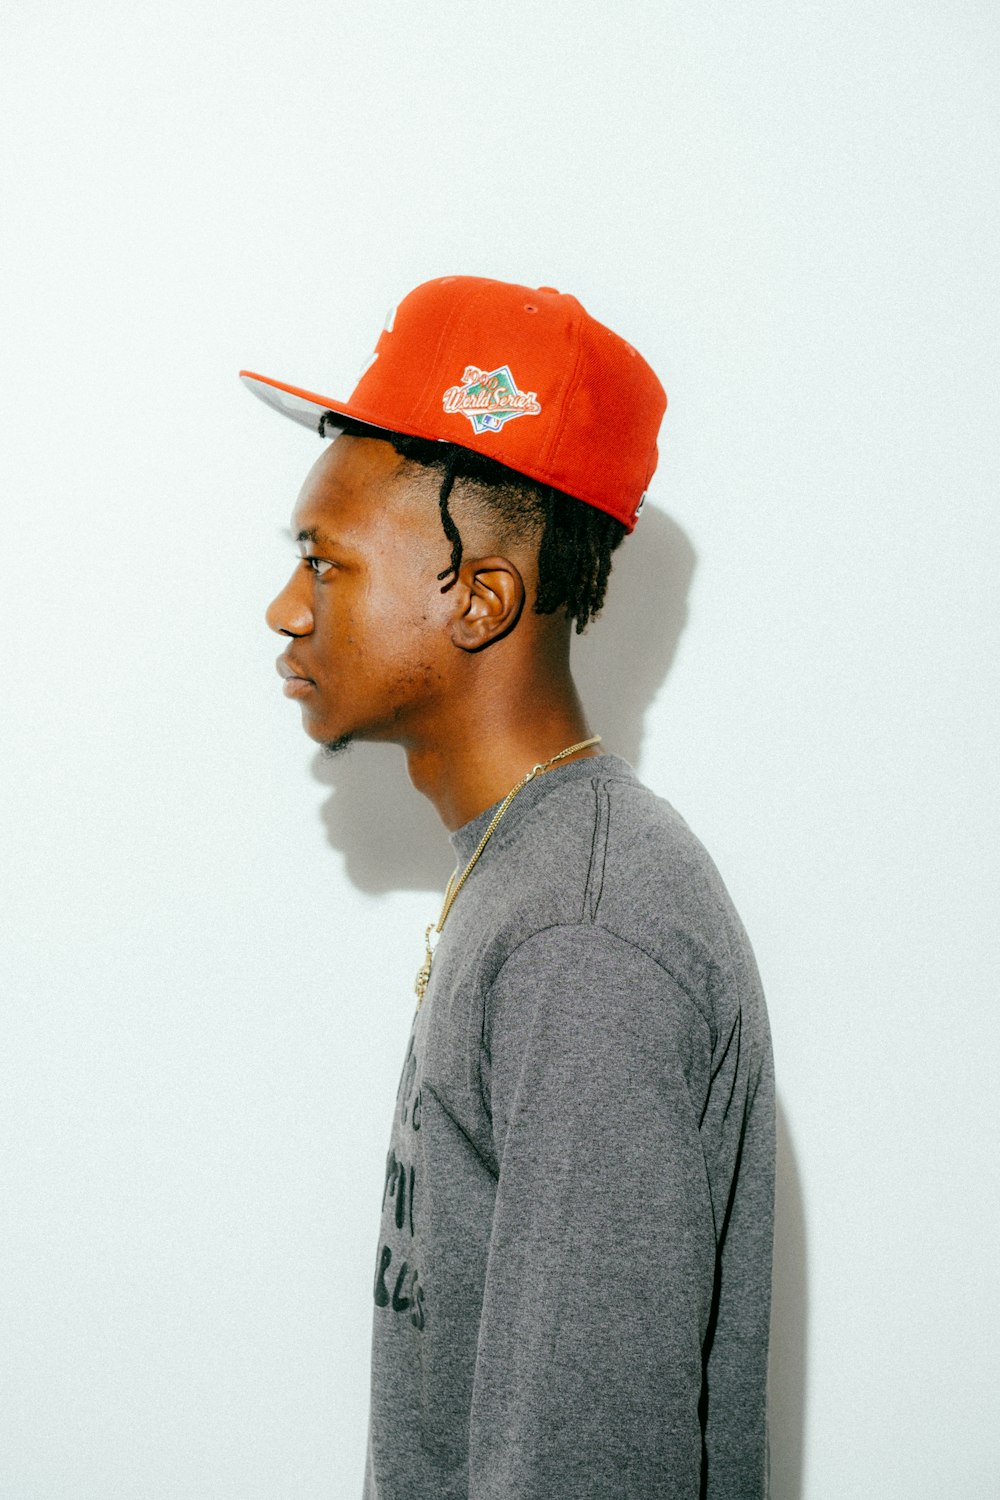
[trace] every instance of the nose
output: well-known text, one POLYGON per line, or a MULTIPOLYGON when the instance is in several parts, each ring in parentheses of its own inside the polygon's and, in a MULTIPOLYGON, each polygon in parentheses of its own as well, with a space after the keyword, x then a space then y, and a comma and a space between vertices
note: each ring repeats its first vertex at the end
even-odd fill
POLYGON ((305 587, 307 580, 304 569, 296 568, 288 582, 266 609, 266 623, 276 633, 295 638, 312 633, 314 622, 305 587))

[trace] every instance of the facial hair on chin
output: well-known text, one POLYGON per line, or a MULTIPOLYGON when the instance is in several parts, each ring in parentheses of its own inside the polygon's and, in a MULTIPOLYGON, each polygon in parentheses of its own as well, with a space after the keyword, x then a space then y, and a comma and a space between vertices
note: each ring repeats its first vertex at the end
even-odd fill
POLYGON ((345 750, 351 745, 353 738, 352 734, 348 733, 326 743, 322 747, 323 754, 327 758, 332 758, 345 750))

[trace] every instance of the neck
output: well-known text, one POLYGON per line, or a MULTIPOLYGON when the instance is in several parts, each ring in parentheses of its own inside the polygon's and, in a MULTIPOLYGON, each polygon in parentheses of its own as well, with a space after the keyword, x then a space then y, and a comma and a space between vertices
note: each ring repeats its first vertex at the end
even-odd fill
MULTIPOLYGON (((562 673, 546 672, 544 681, 523 677, 487 693, 480 692, 451 716, 447 733, 406 745, 409 776, 415 787, 430 799, 448 830, 454 831, 503 798, 534 765, 540 764, 592 734, 567 666, 562 673)), ((559 763, 596 754, 600 747, 590 747, 559 763)))

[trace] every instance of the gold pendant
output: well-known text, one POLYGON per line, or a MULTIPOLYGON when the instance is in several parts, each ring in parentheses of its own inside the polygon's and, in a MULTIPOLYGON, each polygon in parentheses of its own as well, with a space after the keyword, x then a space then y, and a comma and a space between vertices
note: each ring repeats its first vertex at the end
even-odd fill
POLYGON ((430 935, 435 925, 433 922, 427 926, 425 933, 425 946, 426 950, 424 962, 417 974, 414 986, 419 1009, 427 989, 429 982, 433 958, 433 952, 430 945, 430 935))

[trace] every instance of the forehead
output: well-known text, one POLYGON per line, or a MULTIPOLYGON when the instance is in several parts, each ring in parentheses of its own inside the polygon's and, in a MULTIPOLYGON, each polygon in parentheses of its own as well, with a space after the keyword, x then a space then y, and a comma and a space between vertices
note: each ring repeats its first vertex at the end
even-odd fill
POLYGON ((396 492, 405 487, 402 460, 387 441, 340 436, 325 448, 307 476, 293 511, 292 522, 293 536, 318 540, 321 535, 362 537, 373 531, 382 529, 388 517, 399 509, 396 492))

